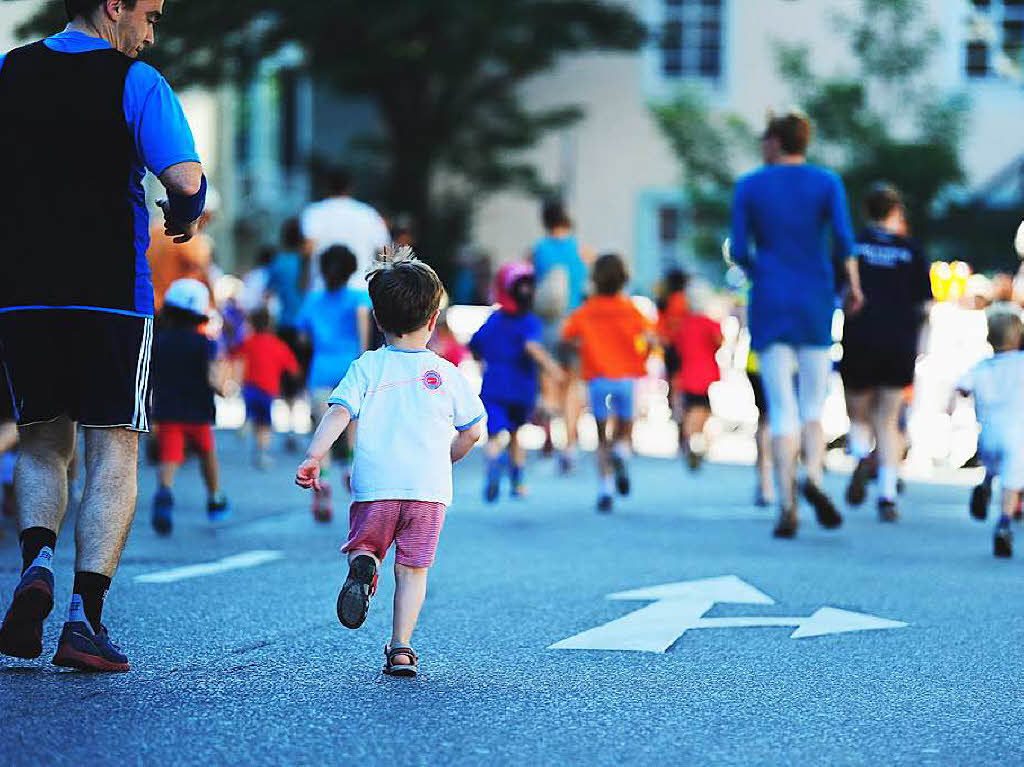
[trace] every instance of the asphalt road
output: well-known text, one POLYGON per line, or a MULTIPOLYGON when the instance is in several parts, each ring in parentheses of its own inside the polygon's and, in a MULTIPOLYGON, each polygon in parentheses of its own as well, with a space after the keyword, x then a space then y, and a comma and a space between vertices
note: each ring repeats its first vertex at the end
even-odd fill
MULTIPOLYGON (((293 460, 284 457, 265 475, 248 469, 234 436, 221 436, 227 490, 237 507, 234 521, 216 530, 208 527, 195 465, 180 474, 175 536, 158 540, 147 523, 154 472, 144 467, 140 513, 106 608, 105 621, 134 666, 126 675, 89 675, 49 665, 71 588, 73 558, 70 522, 55 558, 59 601, 46 629, 46 656, 31 663, 0 657, 0 764, 302 764, 321 763, 396 764, 1021 764, 1021 587, 1024 560, 994 561, 988 528, 967 518, 965 486, 910 484, 898 526, 881 526, 871 506, 850 513, 839 532, 820 531, 807 511, 795 542, 770 539, 772 512, 752 507, 752 471, 746 466, 712 465, 691 477, 674 460, 636 459, 633 494, 609 516, 595 515, 593 469, 586 462, 574 478, 556 478, 551 462, 533 461, 529 500, 482 506, 479 456, 457 470, 457 487, 415 644, 423 659, 418 680, 392 679, 379 674, 390 623, 391 578, 385 576, 365 627, 353 633, 338 625, 333 605, 345 571, 338 549, 345 535, 344 513, 331 525, 314 524, 304 495, 290 484, 293 460), (652 603, 606 600, 612 592, 717 576, 734 576, 774 599, 774 604, 715 604, 704 617, 805 617, 826 606, 907 623, 906 627, 790 639, 794 627, 706 628, 688 631, 664 653, 611 650, 554 650, 549 645, 623 617, 652 603), (143 582, 135 578, 256 551, 279 553, 263 564, 166 583, 143 582)), ((0 541, 0 589, 5 604, 17 580, 18 562, 13 534, 0 541)), ((829 487, 838 494, 844 479, 833 474, 829 487)))

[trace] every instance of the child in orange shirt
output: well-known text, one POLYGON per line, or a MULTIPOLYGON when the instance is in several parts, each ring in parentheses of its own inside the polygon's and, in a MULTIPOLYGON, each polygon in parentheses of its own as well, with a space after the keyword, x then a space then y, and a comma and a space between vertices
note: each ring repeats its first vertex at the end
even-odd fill
POLYGON ((581 359, 582 376, 588 385, 592 411, 598 426, 598 467, 601 480, 597 507, 600 512, 611 512, 613 489, 626 496, 631 489, 626 464, 632 432, 635 380, 645 374, 653 327, 623 292, 629 277, 623 258, 615 254, 604 254, 594 264, 592 278, 597 292, 569 317, 562 333, 564 340, 578 345, 581 359), (614 432, 609 436, 607 426, 610 417, 614 418, 614 432))

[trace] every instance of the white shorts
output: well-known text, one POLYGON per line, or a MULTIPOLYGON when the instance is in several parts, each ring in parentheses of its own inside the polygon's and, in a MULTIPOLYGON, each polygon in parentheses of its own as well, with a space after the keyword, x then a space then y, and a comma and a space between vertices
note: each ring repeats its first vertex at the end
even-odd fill
POLYGON ((801 430, 801 425, 821 420, 827 393, 828 378, 832 365, 828 347, 794 346, 779 343, 771 345, 760 354, 761 375, 768 404, 768 416, 772 435, 776 437, 798 436, 801 430))

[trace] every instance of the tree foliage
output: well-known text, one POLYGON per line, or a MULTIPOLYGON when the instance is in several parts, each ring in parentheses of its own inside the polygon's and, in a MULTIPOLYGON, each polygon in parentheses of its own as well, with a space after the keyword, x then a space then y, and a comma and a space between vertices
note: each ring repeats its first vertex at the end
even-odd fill
MULTIPOLYGON (((415 0, 235 0, 224 2, 168 0, 165 18, 158 31, 158 46, 147 56, 177 86, 208 85, 246 78, 260 59, 296 42, 303 48, 309 70, 340 93, 369 100, 376 108, 385 130, 372 145, 383 154, 389 169, 384 202, 391 210, 411 212, 419 223, 421 244, 435 254, 452 253, 451 222, 440 221, 452 210, 469 210, 479 195, 509 186, 541 190, 537 170, 516 158, 549 131, 568 124, 581 116, 568 93, 565 106, 541 110, 528 108, 519 97, 522 82, 554 66, 562 55, 596 50, 634 50, 644 39, 644 29, 626 5, 595 0, 415 0), (444 206, 438 201, 437 180, 442 174, 459 180, 464 190, 458 200, 448 188, 444 206), (445 231, 446 242, 433 235, 445 231)), ((62 0, 50 0, 19 32, 26 36, 50 34, 64 24, 62 0)))

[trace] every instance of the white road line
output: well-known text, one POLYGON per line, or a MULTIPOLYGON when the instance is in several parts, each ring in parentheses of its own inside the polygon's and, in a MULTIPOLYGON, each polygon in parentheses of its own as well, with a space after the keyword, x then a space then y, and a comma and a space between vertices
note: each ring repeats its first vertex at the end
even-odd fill
POLYGON ((138 583, 170 583, 193 578, 216 574, 228 571, 253 567, 283 558, 284 554, 280 551, 260 550, 255 550, 231 556, 212 562, 186 566, 135 576, 134 581, 138 583))

